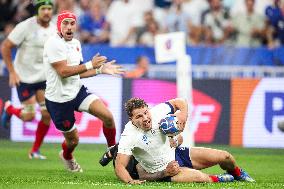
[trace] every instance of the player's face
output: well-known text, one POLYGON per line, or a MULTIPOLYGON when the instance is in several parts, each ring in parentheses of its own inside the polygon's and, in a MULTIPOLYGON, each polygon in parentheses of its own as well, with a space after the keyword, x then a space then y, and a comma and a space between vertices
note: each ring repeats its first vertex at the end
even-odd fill
POLYGON ((40 22, 45 23, 49 23, 51 21, 52 17, 52 13, 53 11, 52 6, 48 5, 44 5, 40 7, 38 11, 38 18, 40 22))
POLYGON ((61 27, 61 31, 63 38, 67 41, 71 41, 73 38, 74 34, 76 30, 76 21, 73 19, 64 19, 62 22, 61 27))
POLYGON ((132 112, 133 115, 132 116, 130 119, 134 125, 146 131, 151 130, 152 126, 152 121, 150 112, 148 107, 142 107, 144 108, 134 109, 132 112))

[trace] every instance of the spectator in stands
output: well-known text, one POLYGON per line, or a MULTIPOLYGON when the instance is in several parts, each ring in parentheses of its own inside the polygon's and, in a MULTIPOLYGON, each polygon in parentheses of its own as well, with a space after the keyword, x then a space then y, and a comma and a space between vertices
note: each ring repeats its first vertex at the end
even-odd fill
POLYGON ((172 4, 164 21, 166 22, 166 30, 167 32, 171 32, 182 31, 187 33, 188 29, 188 25, 190 20, 188 16, 184 11, 182 5, 183 7, 183 0, 174 0, 172 4))
POLYGON ((84 14, 84 13, 89 11, 90 7, 90 0, 79 0, 78 5, 79 11, 79 15, 77 16, 80 16, 84 14))
POLYGON ((261 45, 265 35, 264 28, 264 17, 254 11, 255 0, 245 0, 246 10, 238 13, 232 19, 233 27, 236 33, 236 39, 235 44, 236 46, 247 47, 257 47, 261 45))
POLYGON ((165 24, 164 19, 167 15, 169 9, 172 3, 172 0, 155 0, 154 3, 153 14, 155 19, 158 23, 161 29, 162 29, 163 31, 166 26, 166 22, 165 24))
POLYGON ((5 23, 4 30, 0 36, 0 49, 1 47, 2 41, 6 38, 13 29, 15 26, 16 25, 12 22, 10 22, 6 24, 5 23))
POLYGON ((6 0, 8 1, 0 1, 0 32, 3 32, 4 30, 4 28, 7 23, 12 21, 16 13, 16 7, 15 2, 14 4, 12 0, 10 1, 6 0))
POLYGON ((79 20, 80 36, 80 38, 81 42, 94 43, 104 43, 108 42, 109 38, 109 32, 102 5, 102 2, 99 0, 91 0, 90 5, 90 10, 82 15, 79 20))
POLYGON ((151 1, 137 0, 117 0, 112 3, 109 8, 107 14, 107 22, 109 23, 110 31, 110 44, 113 46, 131 46, 135 45, 136 41, 136 28, 143 26, 143 13, 151 9, 151 1))
POLYGON ((140 27, 136 27, 136 42, 139 44, 140 39, 143 33, 144 34, 147 30, 147 25, 151 22, 155 22, 155 18, 154 17, 153 12, 151 9, 150 11, 146 11, 143 16, 144 22, 144 24, 140 27))
POLYGON ((139 56, 136 61, 136 67, 132 70, 125 73, 124 76, 126 78, 143 78, 148 77, 149 64, 150 64, 148 57, 144 56, 139 56))
MULTIPOLYGON (((235 16, 235 14, 239 14, 238 13, 246 10, 245 0, 227 0, 227 2, 224 2, 224 0, 223 1, 223 4, 226 3, 226 5, 229 9, 230 7, 230 13, 231 17, 235 16), (230 4, 229 8, 228 6, 228 1, 233 1, 230 4)), ((268 6, 272 5, 274 0, 255 0, 254 11, 255 12, 263 16, 265 16, 265 10, 268 6)))
POLYGON ((17 12, 14 18, 14 20, 17 24, 18 23, 24 20, 25 20, 30 17, 34 15, 35 12, 34 11, 35 7, 34 6, 31 2, 30 0, 19 0, 19 2, 17 4, 17 12))
POLYGON ((113 1, 109 8, 106 17, 107 15, 107 21, 109 25, 110 29, 110 45, 112 46, 129 45, 133 45, 135 44, 135 40, 133 36, 134 32, 134 25, 133 20, 134 12, 129 1, 130 0, 116 0, 118 1, 113 1))
POLYGON ((154 3, 156 7, 165 8, 166 8, 171 6, 172 0, 154 0, 154 3))
POLYGON ((219 44, 223 44, 228 38, 229 40, 230 28, 231 21, 230 18, 229 11, 224 8, 220 0, 209 0, 210 5, 210 9, 206 11, 203 15, 204 21, 203 19, 203 24, 205 31, 205 43, 211 45, 219 44))
POLYGON ((142 34, 138 42, 138 44, 147 46, 152 47, 154 46, 154 39, 156 35, 160 33, 159 26, 157 22, 155 21, 149 21, 151 22, 147 23, 146 27, 146 31, 142 34))
POLYGON ((77 5, 77 1, 73 0, 55 0, 55 5, 56 9, 55 13, 57 13, 53 16, 53 20, 55 24, 56 23, 56 19, 58 14, 59 13, 65 10, 71 11, 75 13, 75 15, 80 15, 81 11, 78 4, 77 5))
POLYGON ((185 0, 183 4, 183 11, 187 13, 188 14, 190 19, 189 32, 189 44, 192 45, 199 45, 202 39, 203 29, 201 23, 201 16, 204 11, 208 10, 209 6, 209 4, 207 0, 185 0))
POLYGON ((267 21, 266 26, 266 31, 268 42, 268 46, 271 47, 275 47, 284 44, 284 2, 281 0, 274 0, 274 5, 270 6, 267 7, 265 11, 267 21))

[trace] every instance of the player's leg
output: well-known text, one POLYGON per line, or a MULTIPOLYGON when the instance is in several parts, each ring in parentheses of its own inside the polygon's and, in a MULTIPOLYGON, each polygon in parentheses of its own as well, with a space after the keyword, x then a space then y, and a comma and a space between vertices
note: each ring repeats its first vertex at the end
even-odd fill
POLYGON ((19 99, 22 104, 21 108, 13 106, 10 101, 5 102, 4 109, 4 110, 1 117, 1 125, 8 129, 10 121, 11 116, 15 115, 19 118, 24 121, 30 121, 34 119, 35 113, 35 107, 34 105, 36 104, 35 91, 31 90, 31 88, 32 84, 20 83, 20 84, 17 88, 18 95, 19 99))
POLYGON ((45 103, 44 90, 41 89, 36 91, 36 100, 37 102, 40 106, 41 115, 42 115, 41 119, 38 123, 37 129, 35 135, 35 140, 33 144, 33 146, 29 154, 29 158, 31 159, 35 158, 36 159, 46 159, 46 157, 40 154, 39 149, 44 139, 44 138, 48 131, 49 130, 50 122, 51 119, 46 107, 45 103))
POLYGON ((190 150, 190 156, 193 168, 198 170, 210 167, 215 165, 219 165, 222 169, 227 171, 229 173, 234 176, 236 180, 254 181, 249 175, 240 168, 238 167, 234 158, 229 152, 222 150, 213 149, 209 148, 197 147, 192 147, 190 150))
POLYGON ((103 166, 109 165, 108 164, 112 159, 113 161, 114 156, 117 154, 118 148, 118 144, 115 145, 110 147, 109 147, 106 151, 102 156, 100 160, 99 159, 99 163, 103 166))
POLYGON ((103 121, 103 132, 105 136, 109 147, 115 145, 116 143, 115 139, 116 135, 116 130, 113 116, 112 114, 103 102, 103 101, 99 99, 96 95, 92 94, 89 94, 82 102, 79 107, 78 109, 81 111, 84 111, 89 113, 97 117, 103 121))
MULTIPOLYGON (((181 147, 177 147, 175 151, 175 159, 178 163, 180 167, 186 167, 186 168, 198 170, 196 164, 195 160, 194 162, 195 157, 191 158, 192 153, 192 151, 191 153, 192 148, 181 147)), ((219 175, 206 175, 209 176, 212 182, 230 182, 234 180, 234 178, 232 175, 228 174, 223 174, 219 175)), ((206 177, 205 178, 202 172, 196 172, 195 173, 196 175, 194 180, 198 179, 202 181, 200 182, 208 182, 203 179, 208 177, 206 177), (202 173, 201 178, 200 175, 201 173, 202 173)), ((205 156, 209 156, 208 154, 205 156)), ((194 182, 196 182, 195 180, 194 182)))
POLYGON ((181 182, 185 183, 190 182, 210 182, 208 183, 217 182, 229 182, 233 181, 233 176, 228 174, 218 175, 209 175, 204 173, 199 170, 192 169, 185 167, 181 167, 180 170, 180 172, 176 175, 172 177, 171 176, 171 181, 174 182, 181 182))
POLYGON ((60 151, 59 155, 65 166, 68 171, 75 172, 83 172, 83 170, 77 162, 73 156, 73 154, 72 154, 79 142, 79 137, 77 128, 74 129, 74 130, 67 132, 65 132, 63 133, 65 140, 62 144, 62 151, 60 151))
POLYGON ((224 170, 229 171, 233 171, 236 166, 235 160, 233 156, 229 153, 226 151, 208 148, 198 147, 193 147, 191 148, 190 149, 190 156, 192 163, 194 169, 198 169, 199 170, 213 166, 218 164, 224 170))
POLYGON ((79 142, 79 137, 77 129, 75 123, 75 117, 74 113, 75 107, 74 109, 75 100, 67 101, 69 102, 59 103, 50 101, 47 99, 45 99, 47 109, 51 117, 51 118, 55 125, 56 129, 63 133, 65 139, 62 144, 62 149, 59 154, 60 157, 68 171, 75 172, 82 172, 82 170, 80 166, 76 161, 72 154, 79 142))

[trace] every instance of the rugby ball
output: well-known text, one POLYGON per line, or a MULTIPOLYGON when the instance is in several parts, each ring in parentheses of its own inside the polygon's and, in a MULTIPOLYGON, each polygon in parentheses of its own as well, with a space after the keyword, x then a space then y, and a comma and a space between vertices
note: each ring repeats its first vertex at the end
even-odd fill
POLYGON ((167 115, 167 116, 160 120, 159 125, 159 127, 161 131, 164 135, 171 136, 175 136, 179 134, 180 132, 178 125, 178 121, 176 116, 171 115, 167 115))

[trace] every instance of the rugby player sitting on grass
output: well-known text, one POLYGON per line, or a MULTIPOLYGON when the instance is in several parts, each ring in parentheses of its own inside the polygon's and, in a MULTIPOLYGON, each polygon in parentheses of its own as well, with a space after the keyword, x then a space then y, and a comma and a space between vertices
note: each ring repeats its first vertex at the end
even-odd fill
POLYGON ((101 165, 106 165, 114 157, 115 173, 119 179, 126 183, 133 184, 140 184, 146 181, 194 182, 230 182, 235 180, 242 181, 255 182, 250 176, 236 164, 234 157, 226 151, 208 148, 196 147, 187 148, 178 146, 183 142, 181 136, 177 136, 175 140, 163 134, 159 127, 160 120, 170 114, 174 114, 178 120, 178 126, 181 131, 184 129, 188 114, 188 105, 186 101, 178 98, 170 100, 164 103, 159 104, 150 110, 143 99, 137 98, 132 98, 126 102, 125 107, 127 113, 129 117, 129 121, 126 125, 118 144, 110 148, 103 156, 100 161, 101 165), (208 175, 199 170, 218 165, 228 173, 217 175, 208 175))

